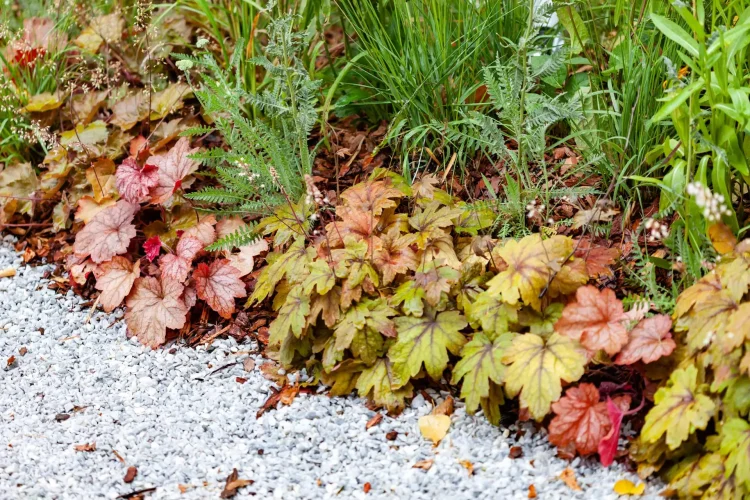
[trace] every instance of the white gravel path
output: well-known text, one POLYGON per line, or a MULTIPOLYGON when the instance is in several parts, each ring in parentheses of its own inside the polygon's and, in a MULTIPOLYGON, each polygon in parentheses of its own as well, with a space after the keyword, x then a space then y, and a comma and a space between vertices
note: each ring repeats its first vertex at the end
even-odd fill
MULTIPOLYGON (((366 431, 365 424, 374 414, 359 399, 301 395, 289 406, 282 406, 256 419, 256 412, 268 396, 271 384, 259 371, 243 372, 242 364, 247 348, 226 340, 215 342, 210 351, 179 347, 152 351, 127 338, 120 314, 98 313, 85 325, 88 312, 72 292, 62 296, 47 288, 42 276, 47 267, 25 267, 7 239, 0 241, 0 270, 12 265, 18 269, 17 277, 0 279, 0 364, 15 354, 16 367, 0 371, 0 499, 51 498, 55 499, 110 498, 145 488, 156 487, 150 498, 187 499, 218 498, 225 477, 236 467, 240 477, 255 480, 234 498, 336 498, 471 499, 480 498, 527 499, 529 485, 534 485, 540 499, 617 498, 611 487, 620 478, 638 479, 618 465, 604 470, 596 462, 575 460, 572 464, 583 491, 574 493, 556 476, 570 464, 558 458, 543 436, 529 432, 516 442, 513 432, 492 427, 481 415, 469 417, 458 404, 449 435, 436 449, 419 435, 416 419, 431 410, 421 397, 396 420, 386 416, 380 424, 366 431), (138 468, 138 475, 130 485, 122 482, 128 465, 138 468), (411 468, 419 460, 432 458, 435 465, 428 471, 411 468), (96 442, 96 452, 75 452, 74 445, 96 442), (524 449, 522 458, 509 459, 509 447, 518 445, 524 449), (236 360, 241 363, 207 377, 212 369, 236 360), (459 461, 470 461, 474 467, 473 477, 459 461), (71 417, 58 423, 54 416, 65 412, 71 417), (395 441, 386 440, 386 432, 398 431, 395 441), (236 382, 237 376, 249 379, 243 384, 236 382), (364 493, 364 483, 370 483, 371 491, 364 493), (113 450, 125 460, 120 463, 113 450), (182 494, 179 485, 188 485, 182 494)), ((644 496, 656 498, 658 487, 650 484, 644 496)))

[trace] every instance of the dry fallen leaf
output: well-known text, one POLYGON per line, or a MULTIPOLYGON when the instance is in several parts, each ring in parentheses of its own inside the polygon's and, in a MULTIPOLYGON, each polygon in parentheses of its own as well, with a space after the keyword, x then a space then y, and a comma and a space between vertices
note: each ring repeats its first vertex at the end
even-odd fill
POLYGON ((562 472, 558 477, 571 489, 577 491, 581 491, 581 489, 577 482, 574 470, 569 467, 562 471, 562 472))
POLYGON ((528 488, 528 493, 527 497, 530 499, 534 499, 537 498, 537 494, 535 486, 532 483, 528 488))
POLYGON ((621 479, 616 482, 613 488, 614 492, 620 495, 634 495, 639 496, 643 494, 645 490, 645 483, 641 483, 636 486, 632 481, 625 479, 621 479))
POLYGON ((377 425, 381 422, 383 418, 383 414, 382 413, 378 413, 372 417, 366 424, 366 429, 370 429, 372 427, 377 425))
POLYGON ((96 451, 96 444, 97 443, 93 442, 91 443, 87 443, 73 446, 75 450, 81 452, 91 452, 96 451))
POLYGON ((368 482, 366 482, 363 486, 363 490, 365 494, 369 493, 369 492, 371 489, 371 484, 368 482))
POLYGON ((0 271, 0 278, 12 277, 16 275, 16 269, 12 267, 8 267, 8 268, 1 270, 0 271))
POLYGON ((509 451, 509 456, 511 459, 515 459, 519 458, 523 456, 523 451, 522 447, 518 446, 512 446, 509 451))
POLYGON ((419 418, 418 423, 421 434, 426 438, 432 440, 436 446, 446 435, 451 423, 450 417, 446 415, 427 415, 419 418))
POLYGON ((123 480, 126 483, 131 483, 135 478, 138 472, 136 467, 134 466, 129 466, 123 480))
POLYGON ((178 488, 181 494, 183 494, 187 492, 192 486, 193 485, 178 484, 178 488))
POLYGON ((421 460, 415 463, 412 468, 416 468, 425 470, 429 470, 432 466, 435 460, 431 459, 424 459, 426 460, 421 460))
POLYGON ((243 367, 244 371, 249 372, 253 371, 255 368, 255 360, 251 357, 248 356, 243 362, 243 367))
POLYGON ((433 415, 444 415, 449 416, 453 414, 454 410, 454 401, 452 397, 448 396, 444 401, 435 407, 431 413, 433 415))
POLYGON ((467 469, 469 476, 472 476, 474 473, 474 468, 473 463, 467 460, 460 460, 459 462, 463 467, 467 469))
POLYGON ((232 472, 226 479, 225 486, 221 494, 220 493, 220 498, 224 499, 233 497, 237 492, 238 489, 252 484, 255 482, 252 480, 244 479, 240 479, 238 472, 235 467, 232 472))

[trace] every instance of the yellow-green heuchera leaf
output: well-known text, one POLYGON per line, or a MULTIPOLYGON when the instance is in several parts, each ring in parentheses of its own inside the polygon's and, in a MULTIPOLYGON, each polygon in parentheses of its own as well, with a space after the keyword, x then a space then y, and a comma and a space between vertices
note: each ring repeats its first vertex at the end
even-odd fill
POLYGON ((690 365, 672 373, 667 386, 659 388, 654 397, 655 406, 647 414, 641 436, 647 442, 655 442, 666 434, 666 442, 670 449, 674 450, 694 432, 698 429, 704 429, 715 412, 715 404, 711 398, 702 393, 704 388, 699 387, 697 379, 698 373, 696 366, 690 365))
POLYGON ((451 383, 456 384, 463 378, 461 397, 465 399, 467 412, 472 415, 477 409, 482 399, 490 397, 490 381, 500 384, 504 382, 505 367, 502 363, 502 358, 505 351, 511 344, 515 333, 501 333, 493 342, 484 332, 479 332, 461 349, 461 359, 454 368, 451 383))
POLYGON ((515 337, 503 356, 503 362, 510 365, 505 374, 506 392, 509 397, 515 397, 520 393, 521 408, 527 408, 534 419, 540 422, 549 412, 551 403, 559 399, 562 392, 561 381, 574 382, 582 376, 587 362, 586 352, 576 340, 554 333, 546 340, 535 334, 528 333, 515 337))
POLYGON ((395 318, 396 327, 398 334, 397 342, 389 349, 388 356, 393 364, 394 378, 398 387, 405 385, 410 379, 418 374, 423 364, 429 376, 435 380, 439 380, 448 363, 448 351, 457 356, 462 346, 466 343, 466 338, 459 332, 468 325, 462 313, 454 310, 437 313, 429 308, 422 317, 401 317, 395 318))

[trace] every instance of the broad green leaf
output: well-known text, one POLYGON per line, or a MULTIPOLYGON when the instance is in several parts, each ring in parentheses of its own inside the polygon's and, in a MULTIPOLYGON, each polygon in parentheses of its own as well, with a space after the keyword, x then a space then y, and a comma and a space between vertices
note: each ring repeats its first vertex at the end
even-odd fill
POLYGON ((574 6, 569 4, 561 7, 556 10, 557 15, 560 22, 568 33, 570 37, 570 53, 577 54, 583 50, 583 45, 589 42, 591 38, 584 22, 580 15, 576 10, 574 6))
POLYGON ((586 352, 577 341, 554 333, 546 341, 538 335, 528 333, 521 335, 517 335, 503 356, 503 362, 509 365, 505 375, 506 383, 505 387, 508 397, 515 397, 520 393, 521 408, 527 408, 534 419, 540 421, 546 416, 552 403, 560 398, 562 391, 562 381, 571 382, 577 381, 583 374, 587 359, 586 352))
POLYGON ((465 399, 467 412, 472 415, 479 406, 482 399, 490 397, 490 381, 501 385, 504 380, 505 367, 502 363, 502 357, 505 351, 510 346, 515 333, 501 333, 493 342, 485 333, 480 332, 475 334, 471 341, 464 345, 461 351, 461 359, 454 368, 451 383, 456 384, 463 378, 461 397, 465 399))
POLYGON ((435 380, 439 380, 448 363, 448 352, 458 355, 462 346, 466 343, 466 338, 459 332, 468 325, 465 318, 456 310, 437 313, 429 308, 421 318, 411 317, 399 317, 395 319, 396 327, 398 334, 397 341, 389 350, 388 355, 393 365, 394 378, 398 387, 405 385, 413 377, 419 373, 423 364, 429 376, 435 380))
POLYGON ((346 312, 335 328, 336 346, 337 350, 351 349, 352 353, 367 364, 373 363, 377 357, 383 353, 384 337, 394 337, 396 332, 393 321, 389 318, 397 314, 395 310, 388 306, 386 299, 366 299, 361 302, 350 307, 346 312))
POLYGON ((391 362, 384 358, 380 358, 370 367, 362 371, 356 384, 356 389, 361 397, 369 397, 377 404, 386 407, 389 412, 397 413, 403 409, 405 405, 405 398, 411 397, 412 393, 412 386, 409 382, 397 389, 394 389, 397 385, 392 374, 391 362))
POLYGON ((697 380, 698 372, 695 366, 691 365, 685 368, 679 369, 672 373, 667 386, 660 388, 655 394, 654 399, 655 405, 646 416, 641 435, 646 442, 655 442, 666 434, 666 442, 670 449, 674 450, 694 432, 698 429, 704 429, 715 412, 715 405, 711 398, 705 395, 697 380))

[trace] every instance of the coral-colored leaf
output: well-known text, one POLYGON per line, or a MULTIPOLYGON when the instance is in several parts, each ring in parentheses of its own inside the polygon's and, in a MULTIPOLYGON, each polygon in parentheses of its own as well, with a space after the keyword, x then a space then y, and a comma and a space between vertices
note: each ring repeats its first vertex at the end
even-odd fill
POLYGON ((348 189, 341 194, 341 197, 347 205, 363 212, 370 213, 376 216, 380 215, 384 209, 389 208, 396 207, 399 202, 395 201, 404 196, 403 193, 397 189, 391 186, 389 181, 380 180, 360 183, 348 189))
POLYGON ((110 312, 120 305, 125 297, 129 294, 135 280, 140 274, 140 260, 132 264, 128 258, 120 256, 115 256, 111 260, 100 265, 95 271, 96 279, 96 288, 102 292, 99 297, 99 301, 105 311, 110 312))
POLYGON ((140 207, 121 199, 113 206, 108 207, 98 213, 91 220, 76 236, 74 250, 77 256, 82 257, 90 255, 92 260, 96 263, 101 263, 110 259, 114 256, 126 252, 131 239, 136 236, 136 230, 132 222, 134 216, 140 207))
POLYGON ((596 452, 600 441, 610 430, 610 422, 606 402, 601 402, 598 389, 592 384, 583 383, 578 386, 569 388, 560 400, 552 404, 552 410, 556 415, 550 423, 549 428, 549 441, 559 447, 565 447, 572 443, 581 455, 588 455, 596 452))
POLYGON ((653 362, 664 356, 669 356, 677 346, 671 336, 672 321, 668 315, 658 315, 640 321, 636 327, 630 333, 630 339, 628 343, 621 351, 615 360, 616 364, 625 365, 632 364, 640 360, 647 364, 653 362))
POLYGON ((143 245, 143 250, 144 248, 146 258, 151 262, 159 255, 161 249, 162 243, 158 235, 154 235, 146 240, 143 245))
POLYGON ((176 281, 182 283, 187 279, 192 261, 194 258, 204 247, 203 243, 194 237, 183 234, 176 247, 175 253, 162 256, 159 261, 162 278, 176 281))
POLYGON ((600 292, 595 286, 586 286, 578 289, 576 293, 576 301, 567 305, 563 311, 563 315, 555 325, 555 331, 571 338, 578 339, 585 348, 591 352, 595 352, 603 348, 609 355, 617 353, 628 341, 627 329, 624 324, 625 316, 622 304, 616 297, 612 290, 606 289, 600 292))
POLYGON ((158 184, 150 189, 151 202, 157 204, 162 204, 169 200, 172 195, 181 185, 182 180, 187 176, 195 172, 199 165, 198 161, 188 158, 188 156, 197 152, 199 148, 190 149, 190 145, 189 141, 186 137, 182 137, 166 154, 152 156, 145 162, 158 168, 158 184))
POLYGON ((241 298, 246 296, 244 283, 240 279, 240 272, 225 259, 213 261, 210 266, 204 263, 199 264, 192 277, 195 281, 198 297, 205 301, 215 311, 225 318, 230 318, 235 309, 235 298, 241 298))
POLYGON ((117 169, 115 176, 117 188, 122 198, 132 203, 140 203, 159 182, 158 167, 152 164, 145 164, 141 169, 133 157, 127 157, 117 169))
POLYGON ((167 328, 178 329, 184 325, 188 309, 182 298, 184 286, 178 282, 159 280, 152 277, 136 278, 132 292, 126 299, 127 311, 125 316, 128 328, 142 343, 154 348, 164 343, 167 328))

